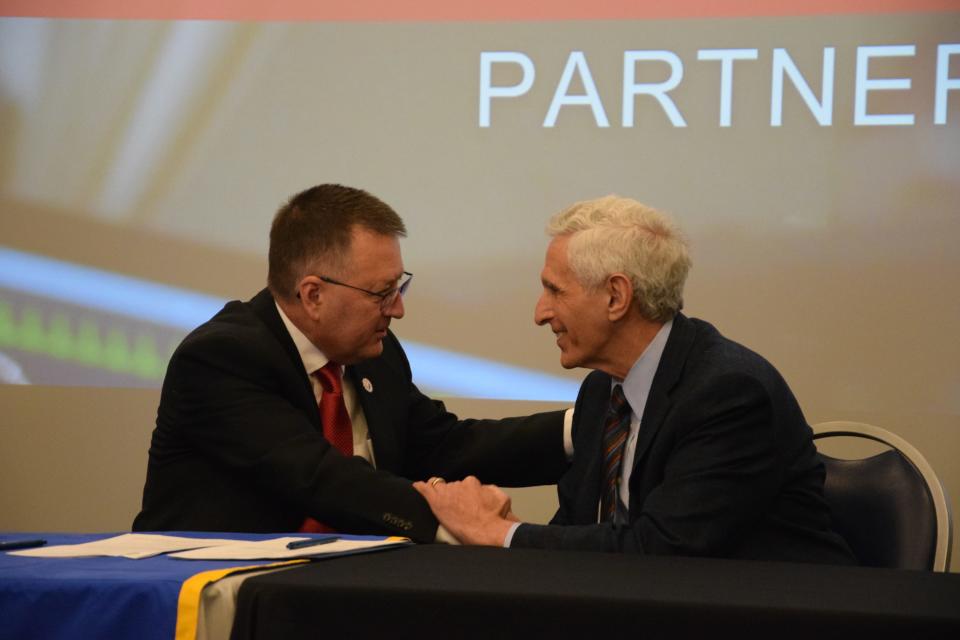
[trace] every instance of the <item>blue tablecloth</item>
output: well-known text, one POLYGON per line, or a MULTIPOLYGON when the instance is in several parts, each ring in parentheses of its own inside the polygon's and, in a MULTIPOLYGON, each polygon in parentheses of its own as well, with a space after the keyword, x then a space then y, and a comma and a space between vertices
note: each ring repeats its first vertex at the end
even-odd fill
MULTIPOLYGON (((54 558, 22 557, 0 552, 0 640, 48 640, 88 638, 106 638, 112 640, 171 640, 175 637, 178 598, 183 584, 189 578, 205 571, 276 564, 272 561, 189 561, 160 556, 137 560, 107 557, 77 558, 54 558)), ((43 538, 51 545, 89 542, 119 534, 59 534, 31 533, 0 533, 0 540, 43 538)), ((278 535, 225 533, 167 532, 171 535, 256 540, 270 538, 278 535)), ((369 538, 365 536, 348 536, 352 538, 369 538)))

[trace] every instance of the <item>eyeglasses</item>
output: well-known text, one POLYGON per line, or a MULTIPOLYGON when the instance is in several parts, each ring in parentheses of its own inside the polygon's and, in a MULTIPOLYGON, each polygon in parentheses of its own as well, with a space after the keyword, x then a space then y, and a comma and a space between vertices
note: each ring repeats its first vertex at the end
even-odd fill
POLYGON ((334 285, 341 286, 357 290, 378 298, 381 311, 385 312, 394 305, 398 298, 404 295, 408 289, 412 280, 413 274, 409 272, 404 271, 397 286, 391 287, 380 292, 376 292, 341 282, 326 276, 317 276, 323 281, 334 285))

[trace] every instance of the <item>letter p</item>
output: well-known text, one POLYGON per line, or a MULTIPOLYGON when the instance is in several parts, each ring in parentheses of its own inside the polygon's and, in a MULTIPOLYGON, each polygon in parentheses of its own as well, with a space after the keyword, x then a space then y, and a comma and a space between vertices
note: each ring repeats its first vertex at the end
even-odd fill
POLYGON ((490 127, 490 107, 492 98, 511 98, 523 95, 532 87, 535 77, 535 68, 529 57, 522 53, 503 51, 499 52, 481 52, 480 61, 479 121, 479 127, 484 128, 490 127), (491 86, 492 67, 494 63, 511 63, 521 65, 522 75, 520 82, 514 85, 504 86, 491 86))

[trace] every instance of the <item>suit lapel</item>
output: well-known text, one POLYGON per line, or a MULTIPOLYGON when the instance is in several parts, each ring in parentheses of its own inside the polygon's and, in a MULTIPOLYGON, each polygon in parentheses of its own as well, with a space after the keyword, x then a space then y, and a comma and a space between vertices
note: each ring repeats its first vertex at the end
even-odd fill
POLYGON ((678 382, 685 366, 687 358, 697 333, 695 325, 682 314, 678 313, 674 319, 672 328, 655 374, 640 424, 633 462, 633 470, 635 470, 652 442, 671 406, 670 393, 678 382))
POLYGON ((346 367, 346 374, 352 383, 361 405, 367 425, 369 438, 372 440, 377 468, 397 472, 401 471, 400 456, 401 446, 397 439, 398 434, 393 426, 395 422, 391 419, 390 412, 395 405, 391 400, 389 381, 382 374, 383 368, 376 365, 374 360, 346 367))
POLYGON ((309 378, 304 370, 303 361, 292 338, 286 328, 277 310, 276 304, 268 289, 264 289, 250 300, 249 306, 268 329, 290 361, 301 383, 295 394, 297 400, 316 427, 321 428, 319 413, 316 401, 309 378))

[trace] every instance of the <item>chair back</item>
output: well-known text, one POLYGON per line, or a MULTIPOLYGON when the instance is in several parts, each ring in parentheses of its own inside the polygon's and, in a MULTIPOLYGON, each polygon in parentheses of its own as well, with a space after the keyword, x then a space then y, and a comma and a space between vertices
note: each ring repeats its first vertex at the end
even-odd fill
POLYGON ((819 453, 826 470, 824 493, 832 512, 834 527, 848 542, 861 564, 865 566, 925 570, 947 571, 953 532, 948 501, 942 486, 929 464, 917 450, 897 435, 872 425, 849 422, 831 422, 814 425, 814 439, 841 436, 864 438, 884 443, 892 449, 863 459, 845 460, 819 453))

